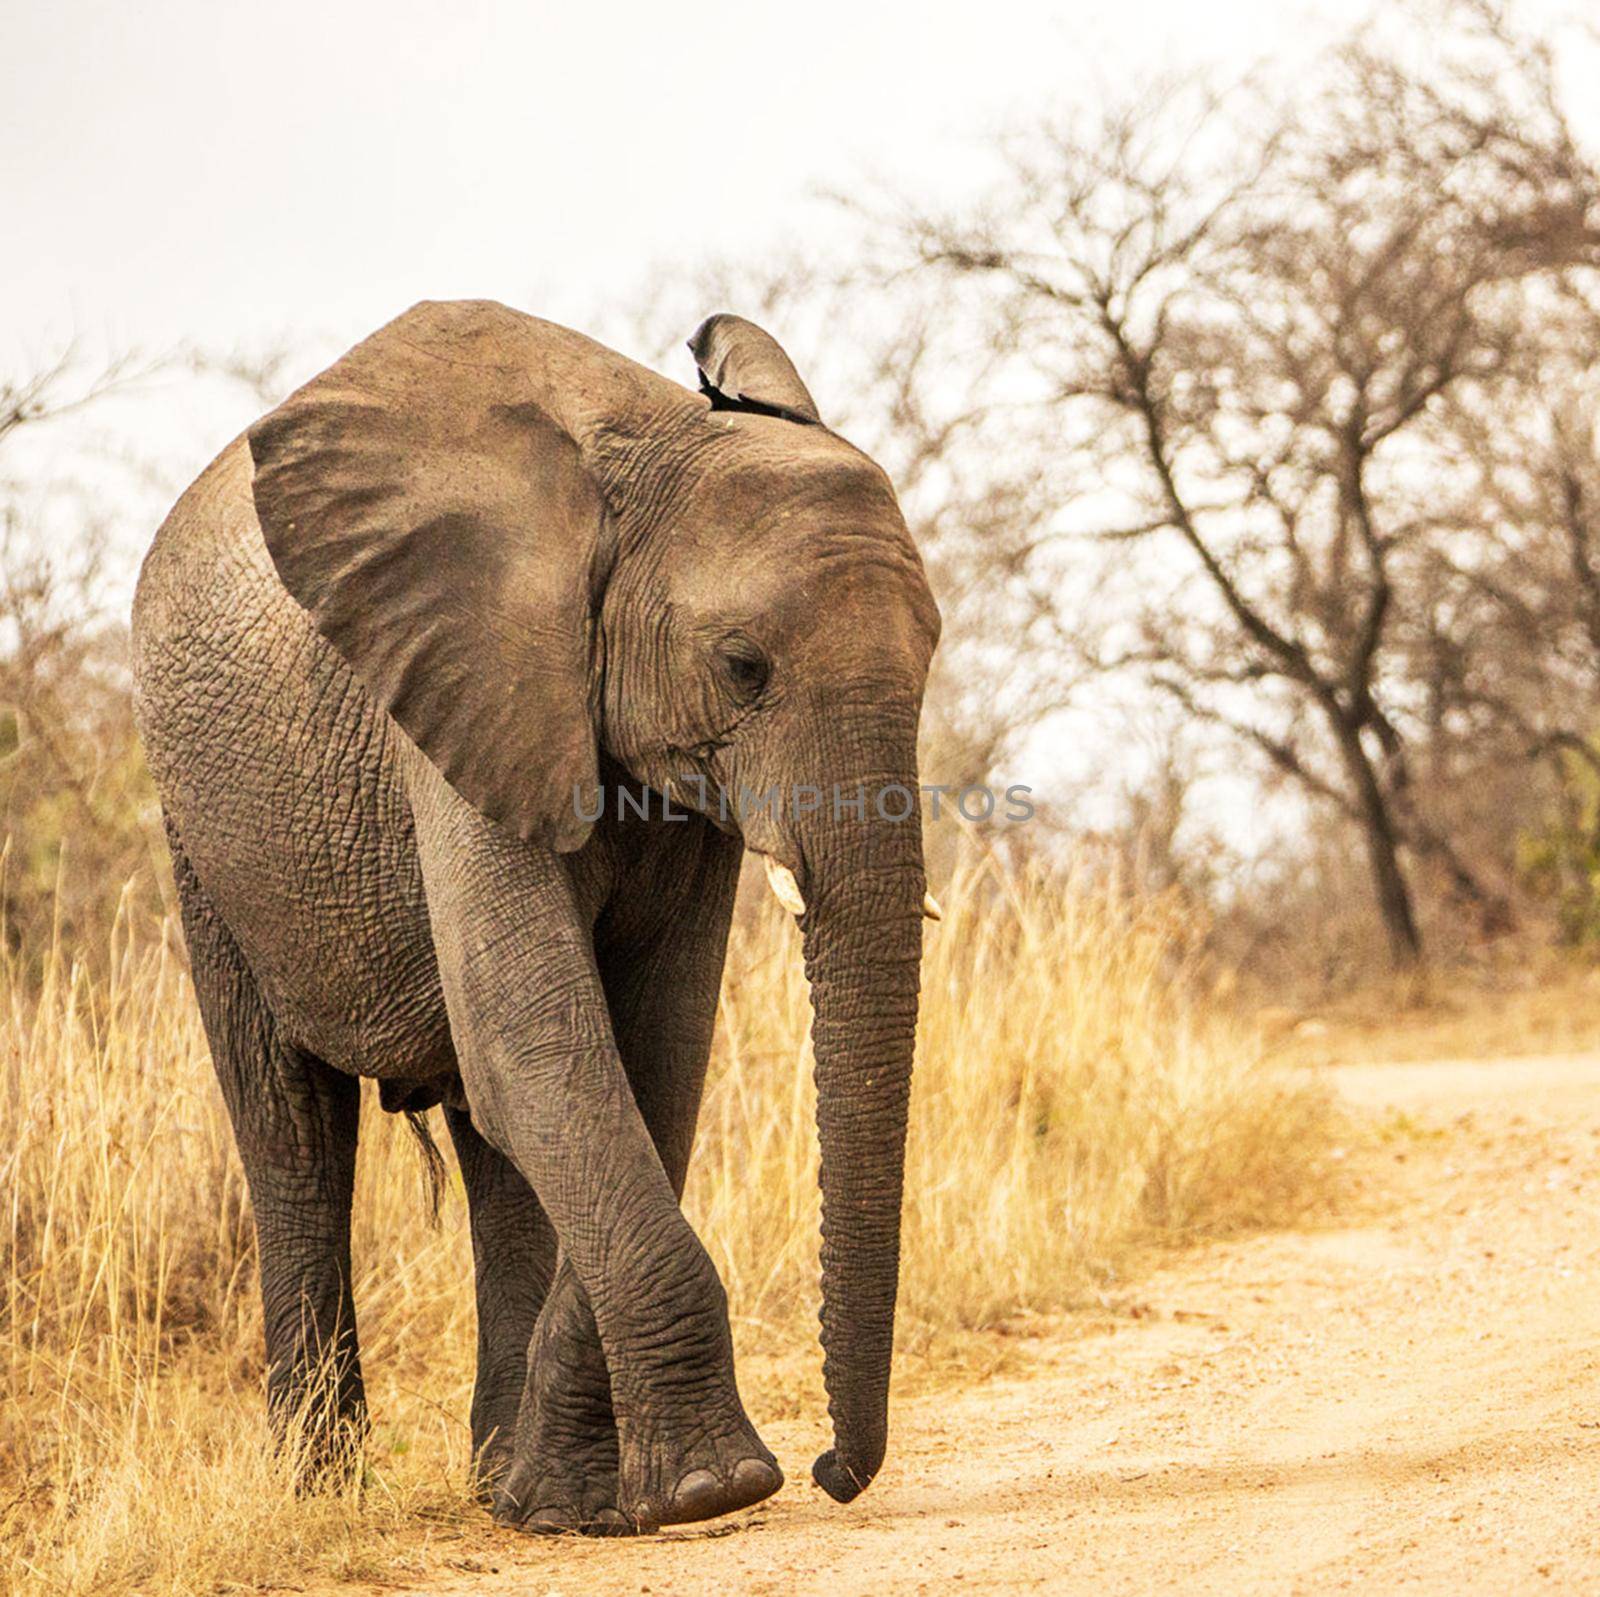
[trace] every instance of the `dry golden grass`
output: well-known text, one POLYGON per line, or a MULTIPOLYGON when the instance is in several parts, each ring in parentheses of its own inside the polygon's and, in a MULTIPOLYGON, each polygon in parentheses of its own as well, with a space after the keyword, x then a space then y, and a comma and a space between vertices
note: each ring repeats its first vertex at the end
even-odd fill
MULTIPOLYGON (((465 1488, 473 1329, 464 1199, 453 1181, 439 1229, 428 1228, 417 1157, 399 1123, 376 1112, 366 1119, 359 1176, 356 1292, 374 1426, 364 1483, 343 1494, 296 1500, 266 1443, 253 1243, 245 1194, 179 954, 122 936, 108 978, 94 982, 57 947, 36 990, 17 961, 0 968, 5 1034, 0 1109, 10 1132, 0 1150, 0 1585, 57 1592, 200 1592, 383 1574, 431 1532, 477 1516, 465 1488)), ((1191 930, 1175 903, 1129 904, 1107 890, 975 859, 944 890, 948 919, 929 936, 905 1226, 902 1373, 927 1379, 949 1348, 1018 1312, 1062 1309, 1092 1293, 1136 1243, 1296 1218, 1319 1199, 1330 1112, 1317 1091, 1264 1071, 1252 1035, 1203 1005, 1190 978, 1191 930)), ((816 1202, 807 1005, 794 928, 764 902, 738 925, 688 1205, 730 1289, 746 1395, 758 1419, 803 1403, 822 1409, 815 1351, 816 1202)))
POLYGON ((1295 1065, 1485 1058, 1600 1051, 1600 972, 1589 955, 1532 947, 1490 966, 1423 971, 1411 976, 1370 983, 1334 1001, 1300 1009, 1270 1007, 1257 1016, 1272 1058, 1295 1065))

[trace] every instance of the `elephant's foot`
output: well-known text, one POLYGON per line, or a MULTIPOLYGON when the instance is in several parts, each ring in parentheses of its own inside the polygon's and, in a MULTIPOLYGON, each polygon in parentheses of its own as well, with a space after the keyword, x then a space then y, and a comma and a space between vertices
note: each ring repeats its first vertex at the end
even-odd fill
POLYGON ((364 1466, 368 1424, 364 1402, 355 1401, 331 1412, 314 1406, 307 1398, 279 1398, 280 1414, 274 1416, 278 1451, 289 1463, 297 1495, 306 1496, 343 1491, 361 1476, 364 1466), (281 1418, 282 1410, 292 1410, 291 1418, 281 1418))
POLYGON ((613 1432, 609 1439, 594 1438, 588 1445, 546 1449, 524 1462, 512 1462, 494 1488, 494 1516, 498 1522, 535 1534, 583 1534, 604 1536, 627 1534, 631 1527, 618 1508, 617 1444, 613 1432))
POLYGON ((531 1389, 509 1458, 504 1459, 493 1497, 495 1519, 535 1534, 581 1533, 595 1535, 624 1535, 630 1527, 618 1507, 618 1440, 602 1363, 598 1372, 548 1359, 535 1365, 531 1389))
POLYGON ((295 1494, 299 1497, 312 1497, 326 1494, 339 1495, 363 1479, 366 1451, 361 1443, 349 1438, 341 1438, 336 1441, 309 1447, 303 1452, 296 1450, 292 1467, 295 1494))
POLYGON ((512 1466, 512 1457, 509 1444, 501 1442, 500 1434, 496 1433, 485 1439, 475 1437, 471 1474, 471 1482, 474 1494, 480 1504, 493 1509, 500 1484, 508 1475, 512 1466))
POLYGON ((514 1380, 480 1367, 471 1410, 471 1433, 472 1441, 471 1482, 478 1501, 489 1508, 493 1506, 498 1485, 509 1475, 515 1456, 514 1443, 524 1384, 523 1374, 519 1369, 514 1380))
POLYGON ((778 1463, 746 1420, 721 1435, 713 1436, 700 1432, 676 1446, 664 1436, 643 1447, 624 1442, 621 1499, 626 1518, 640 1531, 710 1519, 751 1506, 773 1495, 784 1482, 778 1463))

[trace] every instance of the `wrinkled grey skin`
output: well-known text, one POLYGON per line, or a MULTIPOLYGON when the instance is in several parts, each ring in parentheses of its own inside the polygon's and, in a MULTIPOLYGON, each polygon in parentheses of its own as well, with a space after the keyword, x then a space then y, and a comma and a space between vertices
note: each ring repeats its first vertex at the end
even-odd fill
POLYGON ((823 1196, 824 1346, 835 1441, 814 1474, 841 1501, 863 1489, 882 1463, 924 886, 919 827, 830 812, 729 821, 695 811, 693 785, 675 788, 686 821, 581 820, 573 798, 625 778, 663 790, 688 771, 727 791, 917 783, 914 740, 938 617, 887 479, 825 426, 781 348, 739 318, 712 318, 692 345, 712 395, 692 393, 567 330, 485 303, 419 305, 367 340, 226 449, 174 508, 145 563, 134 608, 138 718, 164 806, 199 1002, 257 1214, 273 1414, 294 1409, 318 1360, 331 1361, 338 1397, 316 1417, 314 1466, 344 1463, 365 1422, 348 1259, 359 1076, 377 1077, 388 1109, 443 1105, 470 1199, 480 1328, 472 1436, 501 1518, 539 1529, 625 1530, 705 1518, 765 1498, 782 1480, 737 1395, 723 1286, 678 1207, 701 1095, 741 847, 767 853, 796 873, 815 1019, 823 1196))

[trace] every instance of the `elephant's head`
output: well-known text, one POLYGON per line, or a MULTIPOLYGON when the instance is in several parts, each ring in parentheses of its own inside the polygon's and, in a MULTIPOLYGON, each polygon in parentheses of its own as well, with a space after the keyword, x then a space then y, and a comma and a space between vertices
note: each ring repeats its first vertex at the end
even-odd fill
POLYGON ((733 316, 712 317, 693 338, 703 391, 693 393, 575 334, 492 304, 422 304, 374 335, 251 430, 257 515, 283 582, 403 728, 469 802, 520 836, 569 851, 585 843, 603 760, 742 833, 801 922, 814 1007, 823 1193, 823 1347, 836 1444, 814 1471, 830 1494, 847 1501, 869 1482, 883 1459, 905 1140, 925 891, 917 794, 916 727, 939 616, 884 472, 825 426, 790 360, 765 332, 733 316))

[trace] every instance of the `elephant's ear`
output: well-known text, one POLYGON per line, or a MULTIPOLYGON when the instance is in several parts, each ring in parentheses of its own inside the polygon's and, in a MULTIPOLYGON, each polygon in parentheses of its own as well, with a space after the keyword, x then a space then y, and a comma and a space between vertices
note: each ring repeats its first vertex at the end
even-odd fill
POLYGON ((491 316, 487 338, 463 324, 464 307, 419 307, 367 340, 250 429, 254 502, 266 543, 283 583, 327 639, 458 792, 476 808, 520 837, 570 851, 588 836, 575 793, 589 815, 597 779, 594 590, 604 505, 571 437, 532 397, 539 387, 524 329, 491 316))
POLYGON ((702 391, 711 399, 713 408, 739 409, 780 416, 799 422, 818 424, 821 420, 816 404, 786 352, 773 337, 752 322, 736 315, 721 312, 703 321, 688 343, 700 373, 702 391))

